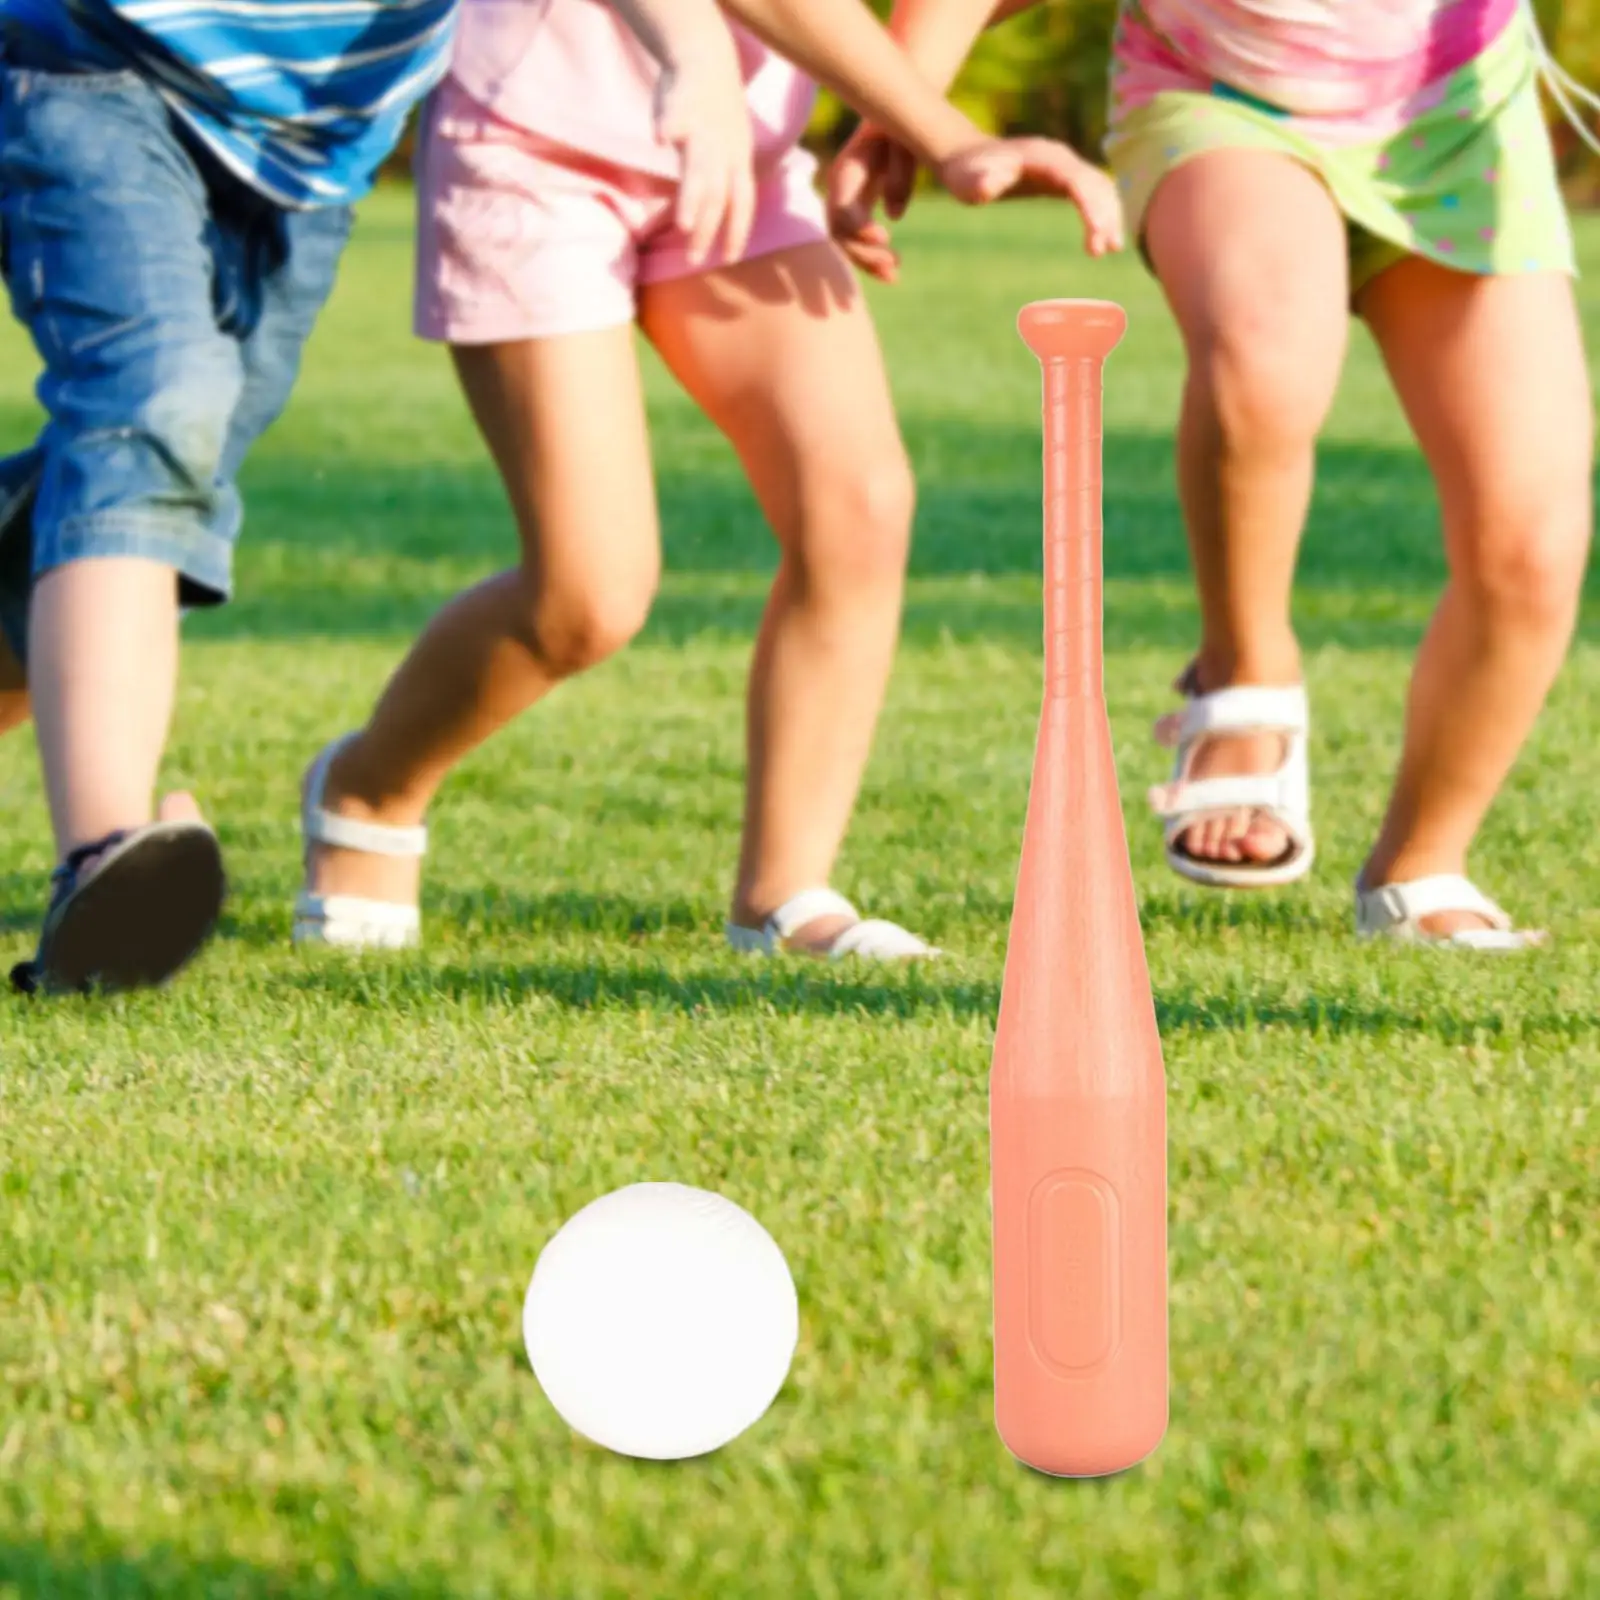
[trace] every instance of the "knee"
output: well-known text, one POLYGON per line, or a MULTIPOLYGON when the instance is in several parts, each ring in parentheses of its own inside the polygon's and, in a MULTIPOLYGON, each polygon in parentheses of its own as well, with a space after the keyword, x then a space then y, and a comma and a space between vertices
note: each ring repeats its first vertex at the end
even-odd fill
POLYGON ((209 497, 223 471, 224 455, 242 388, 236 361, 195 358, 172 365, 142 400, 128 426, 118 432, 121 444, 132 453, 143 452, 154 458, 150 466, 172 480, 182 492, 209 497))
POLYGON ((833 467, 802 502, 799 534, 791 548, 791 560, 800 580, 809 587, 851 591, 897 589, 902 584, 909 553, 916 496, 914 475, 903 451, 846 467, 833 467))
POLYGON ((1304 319, 1288 302, 1264 293, 1259 303, 1231 307, 1226 317, 1190 338, 1190 386, 1211 413, 1224 446, 1243 452, 1273 454, 1304 451, 1312 446, 1331 406, 1337 363, 1330 364, 1319 350, 1308 350, 1302 327, 1304 319))
POLYGON ((646 622, 654 596, 654 579, 647 585, 618 582, 613 586, 598 585, 582 593, 557 590, 539 594, 530 606, 527 619, 527 644, 550 676, 562 679, 582 673, 621 651, 636 637, 646 622))
POLYGON ((1463 538, 1458 540, 1457 574, 1483 606, 1559 632, 1569 630, 1577 615, 1591 538, 1592 513, 1587 470, 1571 482, 1530 485, 1526 493, 1488 501, 1477 507, 1463 538))
POLYGON ((1326 281, 1304 282, 1306 267, 1297 257, 1281 254, 1272 260, 1252 262, 1248 272, 1221 270, 1199 287, 1180 283, 1174 289, 1189 362, 1189 401, 1211 420, 1225 448, 1253 454, 1309 450, 1330 411, 1344 359, 1349 324, 1343 290, 1326 281))

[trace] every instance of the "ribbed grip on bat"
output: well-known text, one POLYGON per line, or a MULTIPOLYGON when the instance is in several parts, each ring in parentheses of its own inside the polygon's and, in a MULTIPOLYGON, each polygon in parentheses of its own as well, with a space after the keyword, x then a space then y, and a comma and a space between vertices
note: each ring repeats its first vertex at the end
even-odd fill
POLYGON ((1075 357, 1047 361, 1043 368, 1044 408, 1044 656, 1046 697, 1103 694, 1103 606, 1102 543, 1103 359, 1075 357))
POLYGON ((1126 330, 1126 316, 1121 307, 1104 301, 1060 300, 1030 303, 1019 315, 1018 329, 1043 369, 1045 697, 1103 693, 1102 648, 1102 393, 1104 361, 1126 330))

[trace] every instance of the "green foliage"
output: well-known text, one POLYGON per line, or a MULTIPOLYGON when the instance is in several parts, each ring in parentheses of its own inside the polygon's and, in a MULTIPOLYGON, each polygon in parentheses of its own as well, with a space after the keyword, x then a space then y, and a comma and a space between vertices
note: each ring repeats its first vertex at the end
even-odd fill
MULTIPOLYGON (((999 133, 1050 133, 1086 151, 1096 150, 1104 130, 1109 47, 1117 0, 1047 0, 983 35, 957 82, 952 96, 980 127, 999 133)), ((834 144, 853 122, 853 117, 829 94, 821 97, 814 131, 823 145, 834 144)), ((889 7, 881 4, 874 7, 883 15, 889 7)))

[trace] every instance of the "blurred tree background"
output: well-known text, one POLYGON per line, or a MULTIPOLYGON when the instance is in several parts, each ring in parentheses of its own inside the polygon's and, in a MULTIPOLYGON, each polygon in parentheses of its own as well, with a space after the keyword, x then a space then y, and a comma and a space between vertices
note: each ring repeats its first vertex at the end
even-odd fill
MULTIPOLYGON (((1104 132, 1109 45, 1118 0, 1046 0, 982 36, 951 96, 984 130, 999 133, 1047 133, 1087 151, 1096 150, 1104 132)), ((827 93, 822 94, 813 128, 813 137, 820 148, 833 147, 848 134, 855 117, 827 93)), ((887 18, 892 0, 868 0, 879 15, 887 18)))
MULTIPOLYGON (((989 32, 980 41, 953 92, 953 98, 982 128, 995 133, 1045 133, 1065 140, 1086 153, 1097 153, 1105 130, 1108 53, 1117 0, 1043 0, 1039 5, 989 32)), ((1600 90, 1600 0, 1534 0, 1546 44, 1565 70, 1582 85, 1600 90)), ((1552 130, 1572 200, 1600 201, 1600 164, 1550 104, 1552 130)), ((835 149, 854 125, 854 117, 830 95, 822 95, 811 134, 819 150, 835 149)), ((888 16, 891 0, 868 0, 879 16, 888 16)))
MULTIPOLYGON (((999 133, 1045 133, 1065 140, 1086 153, 1097 153, 1105 127, 1109 42, 1118 0, 1045 0, 983 36, 953 91, 953 98, 983 129, 999 133)), ((1600 0, 1534 0, 1547 45, 1566 70, 1581 84, 1600 90, 1600 0)), ((1571 200, 1582 205, 1600 202, 1600 165, 1551 105, 1551 124, 1571 200)), ((849 133, 855 118, 826 92, 820 98, 810 140, 821 153, 837 147, 849 133)), ((879 15, 887 17, 892 0, 867 0, 879 15)), ((394 162, 397 169, 409 168, 410 140, 394 162)))

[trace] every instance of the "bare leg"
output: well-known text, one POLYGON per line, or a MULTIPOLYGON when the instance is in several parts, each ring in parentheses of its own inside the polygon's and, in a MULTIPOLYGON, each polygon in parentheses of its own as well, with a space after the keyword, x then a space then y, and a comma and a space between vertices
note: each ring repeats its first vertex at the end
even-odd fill
POLYGON ((178 661, 177 583, 172 568, 133 557, 76 560, 44 574, 36 585, 30 616, 29 679, 37 737, 58 857, 114 831, 142 825, 152 820, 155 783, 174 703, 178 661))
MULTIPOLYGON (((1336 389, 1348 338, 1347 244, 1343 219, 1319 181, 1292 160, 1263 152, 1217 151, 1185 163, 1163 181, 1150 206, 1146 232, 1148 249, 1184 338, 1189 363, 1178 435, 1179 488, 1202 611, 1202 638, 1193 676, 1201 693, 1237 685, 1289 685, 1300 681, 1300 660, 1290 618, 1291 581, 1312 487, 1315 443, 1336 389)), ((1198 822, 1183 834, 1180 847, 1195 858, 1223 862, 1272 861, 1289 842, 1280 825, 1247 810, 1198 822)), ((1273 771, 1284 757, 1281 737, 1214 736, 1195 754, 1192 777, 1273 771)))
MULTIPOLYGON (((1575 624, 1590 538, 1594 419, 1581 332, 1570 283, 1560 275, 1471 278, 1414 258, 1385 271, 1365 290, 1359 309, 1373 331, 1438 486, 1450 578, 1418 655, 1411 681, 1403 758, 1385 821, 1364 872, 1370 886, 1463 871, 1470 842, 1530 731, 1567 650, 1575 624)), ((1451 913, 1423 920, 1435 934, 1482 924, 1473 914, 1451 913)))
MULTIPOLYGON (((332 765, 325 797, 335 811, 354 818, 406 827, 420 821, 440 783, 459 760, 563 679, 594 664, 627 643, 646 618, 659 574, 659 545, 649 453, 631 326, 588 334, 456 351, 457 366, 470 403, 505 482, 523 545, 523 563, 470 589, 439 612, 392 678, 367 725, 332 765)), ((308 886, 319 894, 346 894, 405 903, 417 898, 419 863, 318 846, 311 851, 308 886)))
MULTIPOLYGON (((915 492, 871 320, 847 265, 831 245, 814 244, 648 290, 642 306, 642 324, 681 382, 736 448, 783 552, 754 653, 747 707, 748 779, 743 841, 732 907, 734 921, 756 927, 795 892, 828 883, 861 783, 897 640, 915 492)), ((824 949, 841 929, 840 919, 824 917, 797 931, 794 944, 824 949)))

